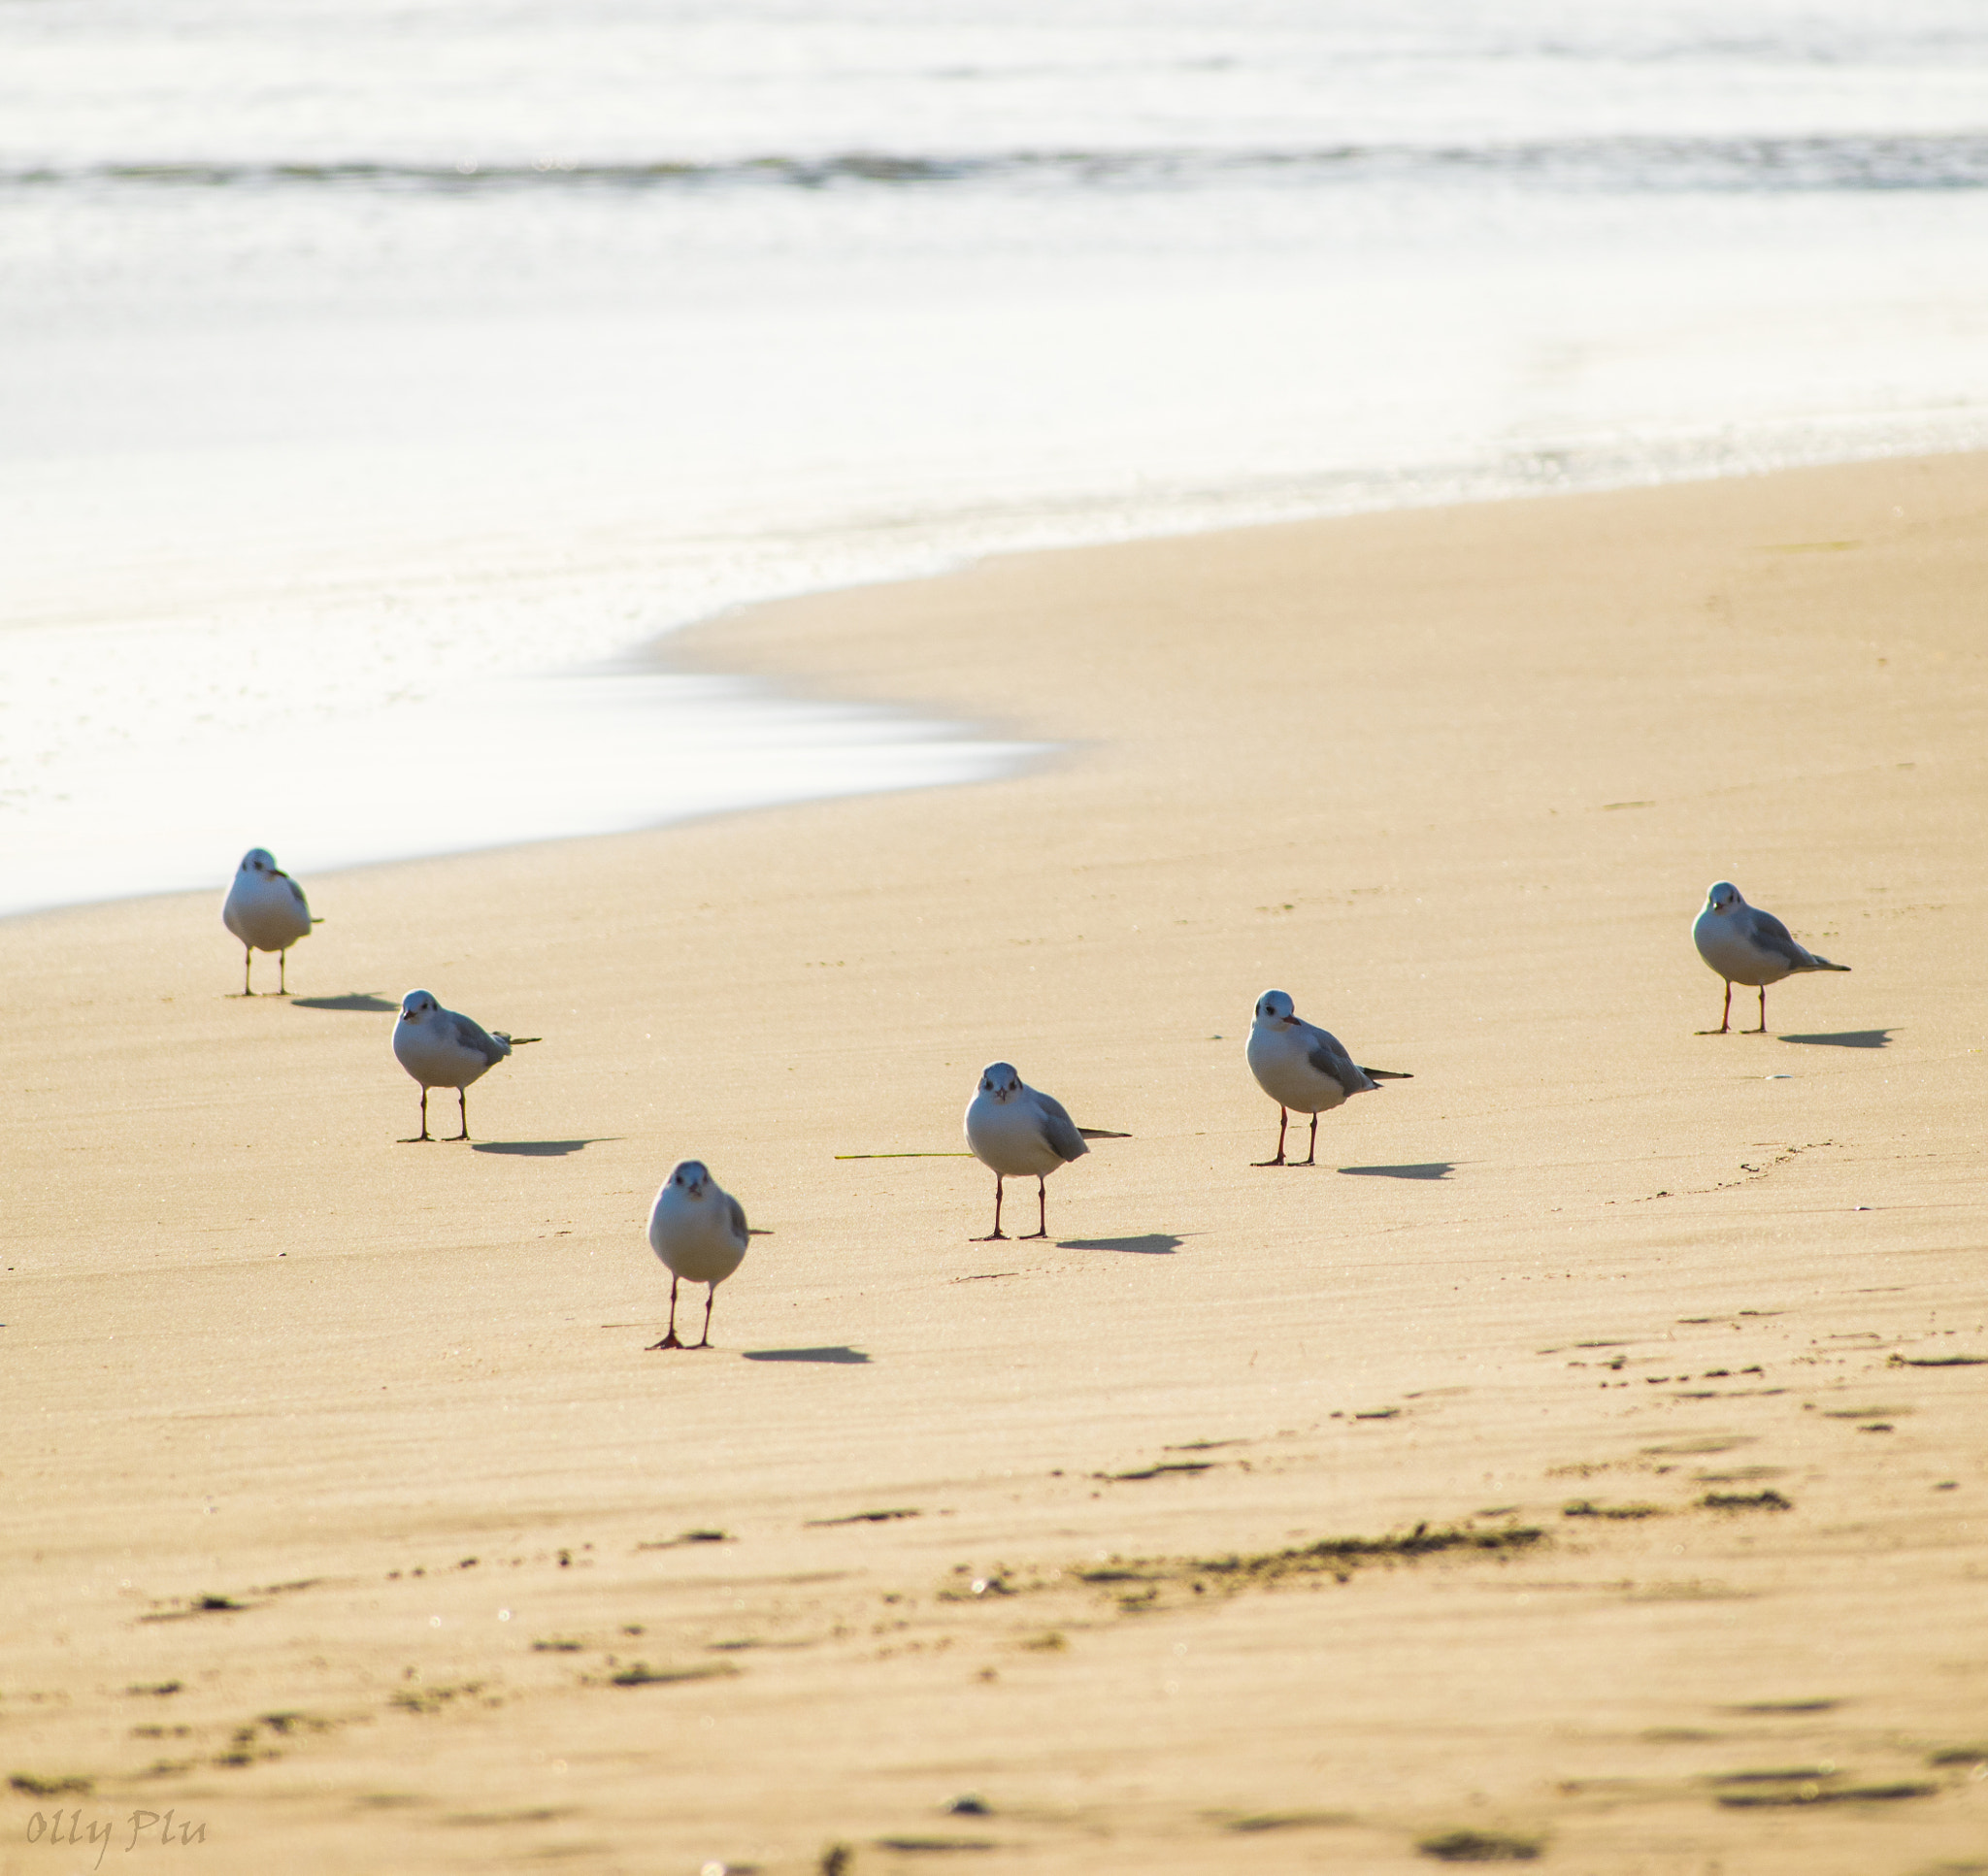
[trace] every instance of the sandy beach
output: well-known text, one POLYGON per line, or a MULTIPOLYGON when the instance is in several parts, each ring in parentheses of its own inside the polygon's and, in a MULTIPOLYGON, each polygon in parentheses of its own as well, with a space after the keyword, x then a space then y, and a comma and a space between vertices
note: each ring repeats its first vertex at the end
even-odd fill
POLYGON ((767 1872, 1406 1871, 1498 1858, 1627 1876, 1988 1871, 1988 1314, 1983 1282, 1984 849, 1988 849, 1988 458, 1953 457, 1346 519, 995 560, 940 579, 783 602, 664 641, 673 668, 762 675, 804 694, 897 703, 1054 749, 1015 778, 307 879, 322 927, 289 958, 290 998, 246 1001, 215 891, 0 922, 6 1037, 0 1870, 767 1872), (977 1070, 1004 1057, 1089 1126, 1123 1131, 1049 1182, 1047 1241, 986 1243, 994 1184, 959 1137, 977 1070), (1315 1169, 1264 1168, 1278 1118, 1242 1059, 1254 998, 1276 985, 1366 1062, 1413 1074, 1322 1118, 1315 1169), (656 1354, 669 1290, 642 1231, 658 1181, 701 1156, 765 1232, 715 1301, 712 1353, 656 1354), (470 1092, 471 1146, 412 1144, 417 1095, 388 1052, 392 1009, 416 985, 492 1028, 544 1037, 470 1092), (1767 1036, 1714 1035, 1721 990, 1688 937, 1708 883, 1726 877, 1851 971, 1771 988, 1767 1036))

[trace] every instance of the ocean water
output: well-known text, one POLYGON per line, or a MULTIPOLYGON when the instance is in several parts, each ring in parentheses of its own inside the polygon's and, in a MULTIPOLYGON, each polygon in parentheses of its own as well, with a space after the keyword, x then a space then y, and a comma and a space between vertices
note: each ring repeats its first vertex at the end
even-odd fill
POLYGON ((1610 484, 1988 443, 1988 14, 1975 1, 1410 0, 1383 7, 1318 0, 819 0, 819 4, 463 0, 0 0, 0 911, 226 881, 243 848, 266 843, 294 871, 645 825, 773 801, 995 775, 1029 753, 975 731, 668 670, 670 629, 753 599, 932 571, 985 552, 1468 496, 1610 484))

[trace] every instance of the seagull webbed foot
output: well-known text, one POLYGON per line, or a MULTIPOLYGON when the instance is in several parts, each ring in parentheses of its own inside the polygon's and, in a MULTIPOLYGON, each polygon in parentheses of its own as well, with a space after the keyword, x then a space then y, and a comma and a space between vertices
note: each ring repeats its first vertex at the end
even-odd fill
POLYGON ((681 1349, 685 1347, 677 1334, 673 1328, 665 1337, 656 1344, 647 1345, 646 1353, 669 1349, 681 1349))

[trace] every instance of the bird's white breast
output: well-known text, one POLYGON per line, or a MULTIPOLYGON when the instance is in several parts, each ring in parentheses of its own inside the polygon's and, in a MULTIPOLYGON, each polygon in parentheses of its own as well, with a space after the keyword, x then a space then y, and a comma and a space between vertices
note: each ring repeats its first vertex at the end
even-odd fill
POLYGON ((311 922, 308 907, 291 890, 291 882, 285 878, 264 877, 251 872, 239 872, 222 907, 224 925, 247 945, 265 951, 281 951, 310 934, 311 922))
POLYGON ((396 1021, 393 1034, 393 1052, 405 1070, 424 1087, 444 1086, 465 1088, 483 1074, 490 1066, 480 1051, 463 1047, 434 1017, 416 1022, 396 1021))
POLYGON ((1348 1098, 1338 1079, 1317 1070, 1309 1060, 1309 1044, 1302 1032, 1277 1023, 1254 1023, 1246 1046, 1246 1060, 1256 1079, 1267 1094, 1286 1108, 1314 1113, 1334 1109, 1348 1098))
POLYGON ((1707 907, 1699 914, 1692 931, 1697 949, 1709 968, 1730 981, 1763 987, 1782 980, 1793 968, 1787 959, 1754 944, 1742 921, 1747 917, 1743 909, 1721 915, 1707 907))
POLYGON ((982 1091, 972 1100, 965 1116, 965 1133, 974 1154, 998 1174, 1006 1176, 1045 1175, 1065 1164, 1046 1137, 1042 1120, 1024 1093, 1004 1103, 982 1091))
POLYGON ((676 1184, 664 1184, 655 1199, 647 1228, 652 1250, 675 1275, 693 1282, 715 1283, 725 1280, 739 1268, 746 1248, 733 1233, 729 1206, 715 1189, 708 1189, 703 1200, 694 1200, 676 1184))

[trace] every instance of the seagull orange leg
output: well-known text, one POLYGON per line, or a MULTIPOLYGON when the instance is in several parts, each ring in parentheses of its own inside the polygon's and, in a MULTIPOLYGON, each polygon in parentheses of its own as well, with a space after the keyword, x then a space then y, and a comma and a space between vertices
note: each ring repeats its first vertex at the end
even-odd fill
POLYGON ((1285 1164, 1284 1148, 1288 1117, 1288 1110, 1280 1104, 1279 1135, 1276 1157, 1265 1162, 1251 1163, 1259 1167, 1280 1166, 1285 1164))
POLYGON ((1721 1024, 1717 1030, 1709 1030, 1696 1033, 1701 1035, 1729 1034, 1732 980, 1727 979, 1725 983, 1725 1000, 1722 1008, 1721 1024))
POLYGON ((997 1200, 993 1231, 985 1237, 975 1239, 971 1241, 991 1241, 1007 1238, 1001 1228, 1002 1200, 1004 1183, 1004 1176, 997 1173, 997 1200))
POLYGON ((1767 1031, 1765 1016, 1765 984, 1759 990, 1760 1020, 1758 1029, 1752 1033, 1764 1035, 1767 1031))
POLYGON ((1037 1233, 1024 1234, 1028 1238, 1046 1237, 1045 1186, 1045 1179, 1044 1175, 1039 1175, 1039 1229, 1037 1233))
POLYGON ((1314 1110, 1310 1122, 1309 1143, 1307 1161, 1298 1164, 1309 1166, 1315 1166, 1315 1146, 1318 1116, 1314 1110))
POLYGON ((675 1323, 679 1279, 673 1273, 669 1325, 665 1337, 656 1344, 650 1345, 649 1352, 666 1349, 679 1348, 683 1346, 677 1333, 675 1323))
POLYGON ((432 1136, 428 1132, 426 1108, 429 1090, 424 1084, 420 1092, 420 1133, 415 1136, 412 1136, 400 1143, 415 1143, 432 1140, 432 1136))

